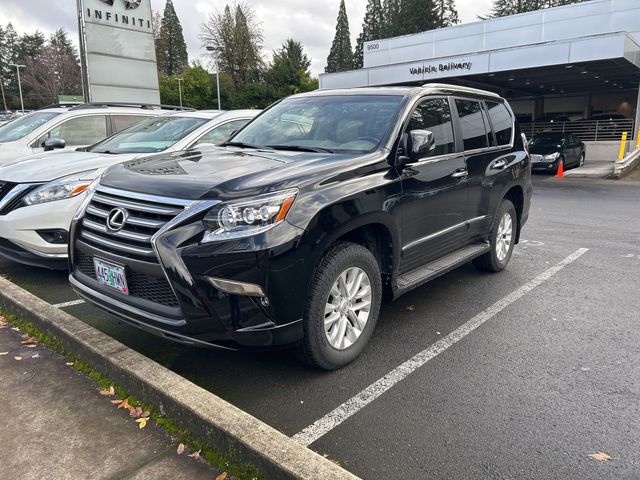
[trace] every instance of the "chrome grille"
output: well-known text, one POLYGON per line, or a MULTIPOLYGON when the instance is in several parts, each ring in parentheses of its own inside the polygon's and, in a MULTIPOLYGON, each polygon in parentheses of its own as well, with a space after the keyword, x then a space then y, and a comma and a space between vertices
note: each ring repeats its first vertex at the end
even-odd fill
POLYGON ((157 263, 157 259, 152 247, 151 238, 165 225, 181 212, 187 203, 181 200, 174 200, 154 197, 140 196, 126 192, 119 192, 98 190, 94 194, 79 226, 79 239, 97 249, 124 257, 157 263), (119 230, 112 230, 107 225, 108 214, 115 208, 126 209, 127 217, 124 227, 119 230))

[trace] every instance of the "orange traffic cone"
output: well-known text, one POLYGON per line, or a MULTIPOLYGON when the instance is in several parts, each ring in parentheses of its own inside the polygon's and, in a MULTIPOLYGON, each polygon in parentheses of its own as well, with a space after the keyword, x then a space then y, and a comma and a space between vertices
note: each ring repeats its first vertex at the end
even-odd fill
POLYGON ((558 168, 557 170, 556 177, 564 177, 563 163, 565 162, 561 161, 558 164, 558 168))

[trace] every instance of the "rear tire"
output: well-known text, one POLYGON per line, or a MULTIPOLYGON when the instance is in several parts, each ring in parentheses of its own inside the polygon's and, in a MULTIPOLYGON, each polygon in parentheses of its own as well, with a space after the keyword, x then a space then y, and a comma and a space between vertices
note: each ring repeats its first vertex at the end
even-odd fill
POLYGON ((305 362, 315 367, 326 370, 335 370, 348 364, 358 357, 371 337, 379 314, 382 292, 381 275, 377 260, 369 250, 358 244, 342 242, 331 247, 326 253, 316 269, 309 291, 303 321, 304 336, 299 352, 305 362))
POLYGON ((492 272, 498 272, 503 270, 509 262, 512 255, 515 243, 517 224, 517 216, 515 208, 513 204, 510 200, 504 199, 499 207, 489 238, 491 248, 489 252, 473 260, 474 266, 480 270, 492 272))
POLYGON ((583 152, 580 156, 579 158, 578 167, 583 167, 585 162, 585 153, 583 152))

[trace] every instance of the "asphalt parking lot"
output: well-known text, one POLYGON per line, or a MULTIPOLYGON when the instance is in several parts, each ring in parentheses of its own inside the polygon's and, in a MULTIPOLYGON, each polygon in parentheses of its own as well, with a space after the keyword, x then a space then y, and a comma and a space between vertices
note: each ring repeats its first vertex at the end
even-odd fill
MULTIPOLYGON (((201 350, 173 344, 121 324, 84 302, 60 307, 271 425, 333 459, 362 478, 499 478, 640 478, 640 438, 640 296, 640 223, 639 219, 640 181, 570 180, 536 176, 531 217, 508 269, 500 274, 486 275, 467 265, 383 307, 375 335, 359 361, 334 373, 319 372, 299 363, 288 353, 235 353, 201 350), (588 456, 602 450, 614 459, 597 463, 588 456)), ((63 272, 50 272, 1 261, 0 269, 9 279, 54 305, 76 300, 63 272)))

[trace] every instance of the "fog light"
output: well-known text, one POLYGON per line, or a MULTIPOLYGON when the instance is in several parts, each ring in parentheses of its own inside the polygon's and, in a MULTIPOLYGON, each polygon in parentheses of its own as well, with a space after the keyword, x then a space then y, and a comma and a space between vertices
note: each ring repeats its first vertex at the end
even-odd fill
POLYGON ((62 229, 48 229, 44 230, 37 230, 38 235, 44 240, 49 243, 54 244, 67 244, 69 239, 68 232, 62 229))
POLYGON ((214 287, 223 292, 231 294, 260 297, 266 297, 261 286, 254 284, 212 277, 207 277, 214 287))

